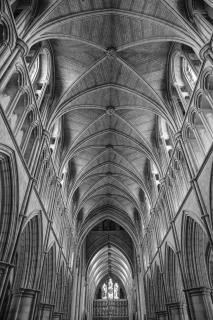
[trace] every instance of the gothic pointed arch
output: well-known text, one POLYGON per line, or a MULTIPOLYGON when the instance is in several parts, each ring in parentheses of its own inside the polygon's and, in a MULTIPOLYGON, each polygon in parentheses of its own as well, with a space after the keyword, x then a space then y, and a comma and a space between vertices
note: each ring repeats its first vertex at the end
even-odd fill
POLYGON ((19 196, 19 190, 18 186, 19 182, 18 177, 17 166, 14 152, 8 147, 6 145, 0 144, 0 240, 0 261, 7 261, 11 255, 12 251, 13 234, 15 234, 18 220, 19 196))

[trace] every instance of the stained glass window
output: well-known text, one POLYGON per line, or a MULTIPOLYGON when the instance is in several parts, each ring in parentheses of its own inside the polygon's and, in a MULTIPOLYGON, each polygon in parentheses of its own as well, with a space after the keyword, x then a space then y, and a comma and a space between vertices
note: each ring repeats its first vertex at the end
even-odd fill
POLYGON ((109 280, 102 285, 102 299, 106 299, 110 300, 117 299, 121 298, 119 296, 120 289, 119 291, 119 286, 117 282, 112 282, 114 281, 110 278, 109 280))

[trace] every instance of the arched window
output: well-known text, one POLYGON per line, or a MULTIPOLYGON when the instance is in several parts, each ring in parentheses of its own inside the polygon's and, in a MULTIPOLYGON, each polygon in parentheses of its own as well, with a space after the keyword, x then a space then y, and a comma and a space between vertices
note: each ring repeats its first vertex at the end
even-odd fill
POLYGON ((194 112, 192 118, 192 122, 194 127, 196 131, 198 136, 197 138, 198 138, 203 149, 205 153, 209 150, 210 146, 211 146, 212 140, 209 133, 206 129, 203 122, 202 121, 200 115, 196 112, 194 112))
POLYGON ((60 120, 58 119, 54 124, 51 131, 50 144, 50 148, 52 153, 54 153, 56 151, 59 137, 60 137, 60 120))
POLYGON ((169 128, 165 119, 161 118, 160 123, 160 134, 163 147, 164 159, 168 158, 167 159, 167 164, 171 156, 173 148, 173 145, 170 132, 169 133, 169 128))
POLYGON ((47 109, 46 107, 50 98, 50 93, 51 87, 50 83, 51 69, 51 61, 50 48, 48 42, 43 42, 41 43, 37 43, 32 46, 26 60, 28 66, 31 82, 34 89, 36 100, 43 118, 46 114, 47 109))
POLYGON ((113 281, 112 278, 109 278, 102 286, 102 299, 107 300, 115 300, 120 299, 120 287, 118 283, 113 281))
POLYGON ((200 144, 198 142, 194 133, 194 130, 190 127, 187 128, 186 138, 187 136, 187 141, 189 148, 190 157, 192 158, 192 161, 194 161, 197 168, 201 165, 204 158, 204 153, 202 149, 201 148, 200 144))
POLYGON ((49 80, 50 65, 48 55, 49 57, 49 53, 47 49, 42 49, 39 53, 39 54, 35 61, 33 65, 31 78, 32 77, 33 77, 32 80, 34 83, 35 94, 38 101, 39 100, 40 100, 42 95, 44 92, 46 88, 47 84, 49 80))
POLYGON ((179 105, 179 111, 181 122, 185 113, 188 108, 188 106, 193 89, 194 90, 198 77, 198 73, 200 69, 201 64, 200 60, 194 51, 189 47, 185 45, 176 45, 174 49, 171 61, 172 65, 171 66, 171 74, 173 86, 176 90, 172 89, 173 100, 176 96, 177 103, 175 104, 179 105))
POLYGON ((192 90, 194 89, 197 79, 197 76, 195 72, 190 64, 185 57, 184 59, 183 57, 182 62, 182 66, 183 74, 185 77, 188 83, 192 90))
POLYGON ((208 127, 210 131, 213 131, 213 110, 211 104, 211 99, 207 96, 204 94, 200 94, 197 99, 197 104, 196 106, 198 110, 200 110, 207 123, 208 127))
POLYGON ((152 163, 152 170, 153 178, 155 183, 155 187, 156 186, 158 191, 159 191, 160 183, 160 178, 159 173, 154 163, 152 163))
POLYGON ((15 97, 18 91, 21 87, 23 85, 22 82, 22 77, 20 72, 19 71, 15 71, 9 79, 5 87, 0 89, 0 103, 3 109, 5 110, 7 109, 9 105, 15 97))
POLYGON ((14 107, 11 115, 8 115, 9 119, 10 117, 10 122, 12 130, 14 130, 16 127, 18 123, 22 117, 27 108, 29 104, 29 96, 27 92, 24 92, 24 93, 20 95, 14 107))
POLYGON ((33 128, 31 132, 30 136, 27 142, 27 146, 24 153, 24 157, 26 161, 27 164, 31 158, 32 154, 33 149, 34 150, 37 139, 38 141, 38 137, 39 131, 38 133, 38 128, 37 126, 33 128))

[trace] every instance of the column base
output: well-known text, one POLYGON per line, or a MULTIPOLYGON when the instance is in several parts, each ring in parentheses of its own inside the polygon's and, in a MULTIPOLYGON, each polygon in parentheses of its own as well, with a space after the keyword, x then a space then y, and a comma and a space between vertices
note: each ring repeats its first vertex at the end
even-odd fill
POLYGON ((40 303, 38 313, 38 319, 41 320, 50 320, 52 316, 53 308, 54 310, 54 306, 55 305, 51 304, 40 303))
POLYGON ((12 294, 12 299, 9 311, 8 320, 31 320, 33 311, 34 303, 35 298, 38 291, 31 289, 20 289, 12 294))
POLYGON ((212 320, 213 314, 213 305, 211 295, 211 288, 201 287, 199 288, 195 288, 187 289, 191 302, 191 306, 192 306, 194 320, 212 320))
POLYGON ((54 312, 52 316, 52 320, 62 320, 63 318, 63 313, 58 312, 54 312))
POLYGON ((168 320, 169 318, 168 319, 168 315, 167 311, 158 311, 160 312, 156 312, 156 319, 159 320, 168 320))

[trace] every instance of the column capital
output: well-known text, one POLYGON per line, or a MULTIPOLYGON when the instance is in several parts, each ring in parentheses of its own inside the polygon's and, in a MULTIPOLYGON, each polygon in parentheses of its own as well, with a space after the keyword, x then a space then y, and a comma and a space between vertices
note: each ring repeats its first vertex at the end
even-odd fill
POLYGON ((54 308, 55 304, 50 304, 42 302, 40 302, 39 307, 41 309, 50 309, 50 310, 54 308))
POLYGON ((29 48, 27 44, 22 39, 18 38, 16 44, 16 45, 21 51, 24 56, 27 56, 29 52, 29 48))
POLYGON ((12 264, 8 263, 9 262, 0 261, 0 269, 2 267, 6 269, 7 268, 12 268, 16 265, 12 264))
POLYGON ((150 210, 150 214, 153 215, 154 215, 156 211, 155 212, 155 208, 153 208, 150 210))
POLYGON ((52 314, 52 319, 54 320, 55 319, 59 320, 60 318, 61 320, 64 313, 62 312, 57 312, 57 311, 52 314))
POLYGON ((62 181, 61 177, 57 176, 56 177, 56 181, 58 185, 60 185, 61 188, 61 181, 62 181))
POLYGON ((182 139, 182 132, 180 131, 176 132, 174 135, 175 141, 183 140, 182 139))
POLYGON ((15 289, 12 293, 14 294, 12 295, 21 296, 34 296, 40 292, 40 290, 34 289, 24 288, 20 288, 16 290, 15 289))
POLYGON ((202 48, 201 49, 199 53, 199 55, 202 61, 203 60, 210 58, 212 61, 213 57, 213 54, 212 47, 210 43, 208 43, 202 48))
POLYGON ((209 295, 211 292, 211 288, 205 287, 199 287, 195 288, 191 288, 185 289, 182 291, 188 292, 192 295, 209 295))
POLYGON ((48 131, 45 129, 43 129, 42 134, 49 143, 50 139, 50 135, 49 131, 48 131))
POLYGON ((172 302, 170 303, 166 303, 167 308, 170 309, 184 309, 184 304, 180 302, 172 302))

